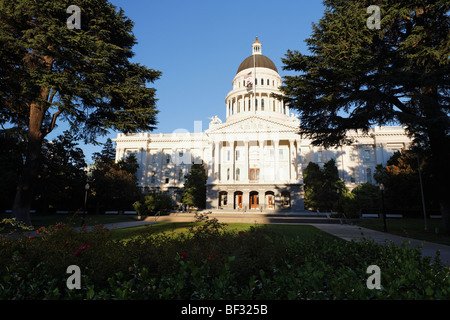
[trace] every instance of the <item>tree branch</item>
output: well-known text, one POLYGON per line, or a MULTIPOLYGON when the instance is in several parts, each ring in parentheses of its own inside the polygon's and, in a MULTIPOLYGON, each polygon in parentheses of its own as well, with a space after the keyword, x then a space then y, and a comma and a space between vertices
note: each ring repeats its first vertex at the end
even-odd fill
POLYGON ((46 129, 45 135, 47 135, 51 132, 52 132, 56 124, 56 121, 59 115, 61 114, 62 110, 63 109, 59 109, 58 111, 53 114, 52 119, 50 126, 46 129))

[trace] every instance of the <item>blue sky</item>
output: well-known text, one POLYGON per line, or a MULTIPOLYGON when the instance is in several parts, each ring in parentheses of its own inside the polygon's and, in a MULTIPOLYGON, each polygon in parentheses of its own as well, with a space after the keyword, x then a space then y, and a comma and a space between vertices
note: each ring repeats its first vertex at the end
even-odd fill
MULTIPOLYGON (((320 0, 305 1, 301 0, 257 1, 179 0, 173 1, 125 0, 109 0, 113 4, 124 9, 126 16, 135 22, 134 33, 139 43, 132 50, 136 53, 133 61, 162 72, 162 77, 150 86, 157 88, 157 105, 160 112, 158 116, 158 128, 151 133, 170 133, 182 129, 194 132, 194 121, 203 121, 203 130, 208 127, 209 117, 216 115, 225 121, 225 97, 232 88, 232 81, 239 65, 247 56, 251 55, 251 45, 257 35, 262 44, 262 53, 273 61, 282 77, 287 74, 282 69, 282 60, 288 49, 306 52, 305 39, 311 35, 313 22, 317 22, 322 17, 324 8, 320 0)), ((93 152, 99 152, 103 147, 80 144, 89 164, 93 152)), ((105 137, 98 139, 103 143, 107 137, 114 138, 118 135, 116 131, 105 137)), ((61 124, 53 136, 60 134, 65 126, 61 124)))

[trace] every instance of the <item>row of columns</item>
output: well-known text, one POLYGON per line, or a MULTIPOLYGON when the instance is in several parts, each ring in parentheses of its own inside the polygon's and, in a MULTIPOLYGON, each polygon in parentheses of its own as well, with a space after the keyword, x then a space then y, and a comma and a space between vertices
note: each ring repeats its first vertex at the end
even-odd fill
POLYGON ((226 115, 227 117, 237 113, 252 111, 255 111, 255 100, 257 101, 257 105, 258 111, 262 111, 262 99, 266 99, 264 105, 264 111, 273 111, 273 103, 275 102, 275 112, 282 113, 289 115, 289 109, 288 105, 285 105, 284 101, 273 98, 270 97, 270 94, 256 93, 256 97, 254 94, 246 94, 238 95, 227 100, 227 104, 226 115))
MULTIPOLYGON (((298 156, 297 149, 299 144, 297 140, 289 140, 288 179, 291 182, 297 182, 299 177, 298 168, 301 167, 298 163, 298 156), (294 145, 297 142, 297 146, 294 145)), ((220 167, 222 155, 223 141, 214 141, 213 146, 213 150, 214 156, 211 162, 210 166, 212 178, 210 183, 216 183, 224 182, 221 176, 220 167)), ((250 141, 248 140, 243 140, 244 148, 243 161, 239 161, 241 173, 240 176, 239 183, 249 183, 250 181, 249 153, 250 141)), ((265 140, 257 140, 259 148, 259 172, 259 178, 258 182, 265 181, 265 170, 267 169, 265 166, 264 152, 265 140)), ((279 171, 280 165, 279 153, 280 147, 279 140, 271 140, 274 147, 274 181, 280 181, 279 171)), ((232 166, 231 182, 236 182, 236 149, 237 141, 227 141, 232 147, 232 166)))

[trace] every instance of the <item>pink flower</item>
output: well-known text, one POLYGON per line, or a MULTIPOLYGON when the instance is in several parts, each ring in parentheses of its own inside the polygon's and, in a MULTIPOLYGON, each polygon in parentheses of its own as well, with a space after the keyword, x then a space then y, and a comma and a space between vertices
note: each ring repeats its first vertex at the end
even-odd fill
POLYGON ((188 258, 189 257, 187 253, 183 251, 184 252, 179 253, 181 254, 179 255, 181 260, 184 260, 188 258))
POLYGON ((74 256, 76 257, 80 256, 82 252, 86 249, 91 247, 91 245, 89 244, 85 244, 82 246, 74 252, 74 256))

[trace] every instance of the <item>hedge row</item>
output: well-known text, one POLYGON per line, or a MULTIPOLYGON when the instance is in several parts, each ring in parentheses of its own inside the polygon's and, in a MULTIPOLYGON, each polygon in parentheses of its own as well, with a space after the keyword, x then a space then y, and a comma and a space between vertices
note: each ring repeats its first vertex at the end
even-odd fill
POLYGON ((272 232, 263 227, 252 227, 248 232, 228 233, 213 219, 177 237, 165 234, 145 234, 128 241, 111 240, 111 232, 99 226, 90 232, 85 231, 78 232, 63 224, 38 230, 39 236, 19 239, 0 239, 0 299, 247 299, 450 299, 450 269, 440 262, 438 256, 433 260, 421 257, 419 248, 398 247, 391 244, 382 246, 369 241, 358 242, 318 237, 310 240, 288 239, 272 232), (370 275, 366 272, 369 265, 377 265, 381 271, 381 289, 368 289, 366 283, 370 275), (69 265, 78 265, 81 270, 81 289, 68 289, 67 280, 71 275, 66 272, 69 265))

